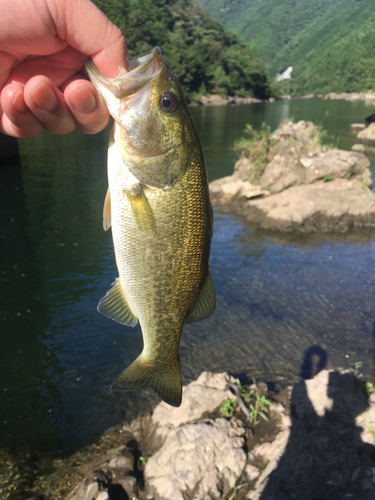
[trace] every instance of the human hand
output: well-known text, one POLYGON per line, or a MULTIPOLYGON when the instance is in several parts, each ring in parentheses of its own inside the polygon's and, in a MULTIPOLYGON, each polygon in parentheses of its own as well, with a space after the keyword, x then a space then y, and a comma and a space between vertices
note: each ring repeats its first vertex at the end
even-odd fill
POLYGON ((118 66, 128 67, 125 41, 121 33, 90 0, 0 0, 0 132, 16 137, 31 137, 40 134, 44 129, 56 134, 67 134, 77 127, 85 133, 94 134, 104 129, 109 120, 109 113, 103 100, 84 72, 85 62, 91 57, 101 73, 108 78, 118 76, 118 66))

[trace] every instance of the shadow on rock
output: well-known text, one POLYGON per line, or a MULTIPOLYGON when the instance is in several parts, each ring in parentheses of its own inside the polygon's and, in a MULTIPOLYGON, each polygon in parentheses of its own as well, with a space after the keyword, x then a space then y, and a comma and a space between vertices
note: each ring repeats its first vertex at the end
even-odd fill
MULTIPOLYGON (((258 482, 259 488, 255 495, 249 497, 253 500, 289 500, 295 498, 302 500, 316 498, 321 500, 354 499, 369 500, 375 498, 375 448, 373 444, 374 434, 370 423, 372 416, 363 417, 370 408, 362 383, 350 372, 341 373, 324 370, 310 380, 302 381, 293 388, 291 396, 291 423, 289 439, 277 466, 267 473, 267 468, 258 482)), ((314 345, 307 353, 302 369, 304 376, 310 369, 310 374, 314 375, 312 361, 314 354, 318 356, 318 366, 324 367, 326 360, 326 351, 314 345)))

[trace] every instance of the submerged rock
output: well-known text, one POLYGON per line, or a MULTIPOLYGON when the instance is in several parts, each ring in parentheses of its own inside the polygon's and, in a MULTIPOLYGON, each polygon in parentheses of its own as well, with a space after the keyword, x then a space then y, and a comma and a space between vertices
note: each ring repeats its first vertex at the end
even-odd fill
POLYGON ((351 132, 356 133, 357 133, 365 129, 365 124, 359 123, 352 123, 350 126, 350 128, 351 132))

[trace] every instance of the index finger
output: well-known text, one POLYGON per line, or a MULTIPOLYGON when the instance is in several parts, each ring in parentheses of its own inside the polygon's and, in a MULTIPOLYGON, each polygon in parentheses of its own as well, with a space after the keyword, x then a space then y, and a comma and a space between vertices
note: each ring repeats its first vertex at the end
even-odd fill
POLYGON ((48 6, 59 38, 65 40, 72 46, 84 54, 91 57, 99 70, 103 75, 110 78, 118 76, 120 66, 124 67, 128 70, 128 60, 125 40, 120 30, 89 0, 52 0, 48 6))

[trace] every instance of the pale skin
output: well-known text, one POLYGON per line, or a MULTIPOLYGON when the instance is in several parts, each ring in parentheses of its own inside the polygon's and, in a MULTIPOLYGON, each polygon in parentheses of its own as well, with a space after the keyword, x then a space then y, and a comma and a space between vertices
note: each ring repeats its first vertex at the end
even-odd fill
POLYGON ((106 105, 94 86, 88 79, 84 69, 86 61, 91 58, 102 74, 111 79, 119 74, 119 66, 127 67, 127 57, 125 41, 121 33, 90 0, 0 0, 0 132, 19 138, 36 136, 45 130, 55 134, 66 134, 77 128, 88 134, 94 134, 105 128, 110 118, 106 105))

